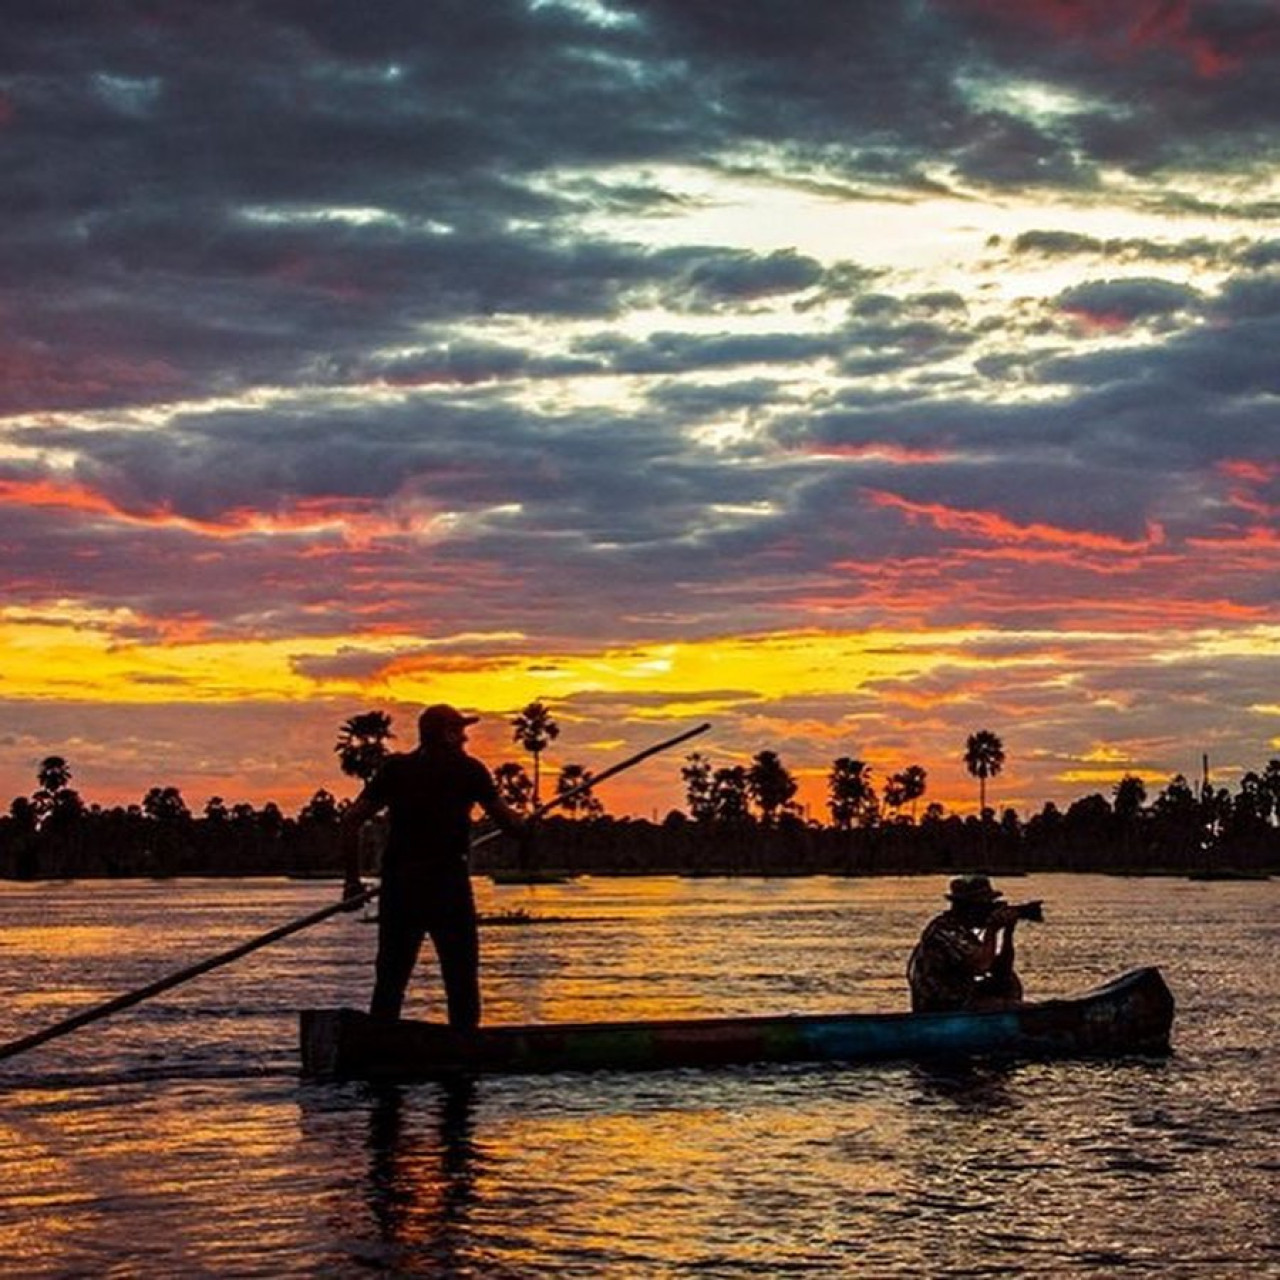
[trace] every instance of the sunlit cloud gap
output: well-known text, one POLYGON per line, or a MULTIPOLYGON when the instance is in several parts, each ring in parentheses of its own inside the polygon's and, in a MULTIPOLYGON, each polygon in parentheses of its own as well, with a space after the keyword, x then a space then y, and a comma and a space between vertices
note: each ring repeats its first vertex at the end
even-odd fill
MULTIPOLYGON (((1254 220, 1224 213, 1198 216, 1116 204, 1115 193, 1071 200, 1049 193, 1031 200, 1011 193, 1001 198, 965 199, 902 193, 891 200, 868 190, 858 198, 815 194, 791 177, 783 180, 781 163, 777 180, 744 180, 719 172, 677 167, 558 172, 540 180, 550 189, 586 183, 649 184, 667 196, 656 212, 641 218, 586 212, 583 228, 591 234, 654 246, 717 245, 765 254, 794 248, 829 265, 851 260, 894 273, 943 271, 972 266, 988 254, 991 237, 1011 238, 1047 227, 1107 241, 1126 237, 1176 241, 1199 237, 1222 242, 1257 233, 1254 220)), ((1015 282, 1005 282, 1005 292, 1017 292, 1015 282)), ((1278 180, 1271 174, 1265 184, 1274 189, 1278 180)))

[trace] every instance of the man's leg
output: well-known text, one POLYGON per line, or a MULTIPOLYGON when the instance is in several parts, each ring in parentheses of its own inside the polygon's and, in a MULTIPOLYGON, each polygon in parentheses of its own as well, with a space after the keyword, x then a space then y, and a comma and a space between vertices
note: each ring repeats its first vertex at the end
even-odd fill
POLYGON ((375 968, 375 983, 370 1005, 370 1014, 375 1017, 392 1020, 399 1019, 407 986, 416 962, 425 931, 422 925, 395 912, 384 903, 380 911, 378 946, 375 968))
POLYGON ((477 921, 474 910, 464 907, 433 923, 430 931, 437 953, 447 1000, 449 1025, 456 1030, 473 1030, 480 1024, 481 1002, 479 979, 479 945, 477 921))

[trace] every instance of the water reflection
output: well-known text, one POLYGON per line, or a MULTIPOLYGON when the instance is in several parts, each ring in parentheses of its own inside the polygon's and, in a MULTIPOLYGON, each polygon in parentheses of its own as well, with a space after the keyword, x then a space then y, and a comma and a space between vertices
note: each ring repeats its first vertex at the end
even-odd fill
POLYGON ((914 1064, 909 1070, 917 1092, 913 1100, 916 1105, 927 1106, 943 1104, 962 1112, 978 1116, 1004 1114, 1015 1110, 1021 1105, 1016 1093, 1011 1087, 1017 1067, 1010 1060, 957 1060, 943 1062, 914 1064))
MULTIPOLYGON (((370 939, 359 926, 309 931, 223 971, 4 1066, 0 1150, 0 1274, 28 1276, 450 1276, 500 1280, 540 1276, 1182 1276, 1280 1276, 1277 1214, 1280 1006, 1273 928, 1280 884, 1199 888, 1147 879, 1062 876, 1044 886, 1055 920, 1027 949, 1028 989, 1040 995, 1076 990, 1133 965, 1159 961, 1180 999, 1174 1056, 1156 1061, 980 1063, 964 1072, 898 1065, 484 1079, 459 1091, 425 1083, 383 1093, 357 1083, 296 1080, 297 1008, 366 999, 370 939)), ((494 1021, 638 1016, 646 1010, 719 1013, 903 1007, 902 962, 937 894, 935 882, 884 878, 845 882, 692 882, 659 889, 619 880, 537 888, 539 915, 581 914, 581 923, 495 930, 485 941, 485 988, 494 1021)), ((0 1016, 11 1038, 82 1005, 143 982, 329 900, 324 885, 251 882, 41 886, 47 928, 21 948, 0 946, 0 1016), (64 951, 61 924, 118 925, 130 945, 64 951)), ((34 894, 0 884, 0 940, 32 924, 34 894)))
POLYGON ((474 1123, 477 1086, 474 1079, 460 1078, 435 1086, 435 1108, 430 1107, 431 1092, 384 1085, 373 1090, 368 1120, 366 1200, 381 1241, 392 1249, 394 1270, 410 1273, 427 1268, 449 1274, 464 1271, 470 1213, 477 1199, 477 1172, 483 1156, 476 1141, 474 1123))

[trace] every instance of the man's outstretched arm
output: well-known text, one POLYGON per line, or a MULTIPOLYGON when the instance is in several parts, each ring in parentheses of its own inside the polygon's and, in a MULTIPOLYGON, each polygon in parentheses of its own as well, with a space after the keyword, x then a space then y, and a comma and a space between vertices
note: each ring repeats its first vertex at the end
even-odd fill
POLYGON ((360 832, 365 823, 375 816, 379 808, 363 793, 352 802, 343 815, 340 833, 340 838, 344 872, 343 900, 359 895, 365 889, 360 877, 359 858, 360 832))

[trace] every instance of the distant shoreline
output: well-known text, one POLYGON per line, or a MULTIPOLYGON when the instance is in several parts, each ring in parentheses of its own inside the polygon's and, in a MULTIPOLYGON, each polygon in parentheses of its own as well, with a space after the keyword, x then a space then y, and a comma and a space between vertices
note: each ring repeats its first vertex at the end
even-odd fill
MULTIPOLYGON (((1280 874, 1280 827, 1261 820, 1210 833, 1196 812, 1172 820, 1160 812, 1133 823, 1088 810, 1053 823, 982 822, 959 818, 881 823, 844 829, 795 821, 719 823, 670 818, 662 823, 604 817, 592 820, 544 819, 531 850, 507 838, 480 841, 470 856, 473 873, 515 883, 591 875, 623 877, 640 875, 756 877, 922 875, 944 876, 980 870, 999 877, 1055 871, 1228 880, 1258 879, 1280 874)), ((23 829, 11 819, 0 821, 0 880, 27 881, 257 877, 336 879, 343 867, 338 821, 279 821, 110 819, 104 816, 23 829)), ((377 875, 384 828, 370 823, 359 851, 362 875, 377 875)))
MULTIPOLYGON (((706 870, 691 871, 667 868, 597 868, 582 872, 556 872, 527 881, 506 875, 498 879, 481 870, 472 870, 472 880, 489 880, 497 888, 555 888, 586 879, 636 879, 643 878, 765 880, 825 878, 843 880, 898 878, 937 878, 958 874, 954 867, 896 869, 888 866, 869 870, 835 871, 780 868, 748 871, 706 870)), ((1138 869, 1119 867, 1017 869, 1019 868, 975 868, 1001 880, 1025 878, 1030 875, 1098 875, 1130 879, 1177 879, 1207 883, 1239 883, 1266 882, 1280 877, 1280 870, 1145 868, 1138 869)), ((86 881, 123 884, 245 880, 274 880, 286 883, 341 883, 343 876, 335 872, 293 875, 271 871, 251 872, 238 871, 196 871, 175 875, 132 874, 120 875, 77 875, 25 878, 7 874, 0 875, 0 884, 35 886, 79 883, 86 881)))

